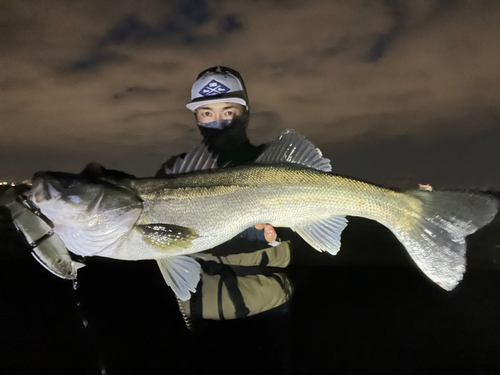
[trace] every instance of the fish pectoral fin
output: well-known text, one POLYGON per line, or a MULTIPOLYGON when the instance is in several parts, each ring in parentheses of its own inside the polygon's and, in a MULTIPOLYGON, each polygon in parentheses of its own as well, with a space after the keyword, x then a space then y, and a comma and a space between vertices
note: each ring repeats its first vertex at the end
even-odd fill
POLYGON ((196 292, 196 287, 200 279, 201 267, 198 262, 188 256, 181 255, 162 259, 156 259, 161 272, 167 285, 171 287, 177 297, 183 301, 188 301, 191 297, 191 292, 196 292))
POLYGON ((341 243, 340 239, 343 229, 347 226, 348 222, 345 216, 335 216, 319 221, 304 224, 300 226, 291 227, 296 232, 310 245, 317 250, 322 252, 325 251, 335 256, 340 249, 341 243))
POLYGON ((142 234, 143 239, 149 244, 162 251, 167 250, 185 249, 191 246, 194 239, 198 237, 197 232, 191 228, 169 224, 159 224, 151 224, 137 225, 137 228, 142 234))
POLYGON ((332 168, 329 159, 323 157, 321 151, 317 148, 308 140, 291 129, 289 129, 282 132, 277 139, 268 144, 262 153, 255 161, 257 163, 266 164, 289 163, 298 164, 326 172, 331 172, 332 168))

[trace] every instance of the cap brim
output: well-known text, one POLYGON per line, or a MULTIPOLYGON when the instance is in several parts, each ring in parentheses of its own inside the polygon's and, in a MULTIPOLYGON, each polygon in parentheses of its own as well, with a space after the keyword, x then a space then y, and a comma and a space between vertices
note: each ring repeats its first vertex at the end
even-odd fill
POLYGON ((187 103, 186 106, 189 109, 194 112, 197 108, 206 104, 218 102, 227 102, 240 104, 244 106, 248 106, 245 100, 241 98, 215 98, 213 99, 208 99, 206 100, 187 103))

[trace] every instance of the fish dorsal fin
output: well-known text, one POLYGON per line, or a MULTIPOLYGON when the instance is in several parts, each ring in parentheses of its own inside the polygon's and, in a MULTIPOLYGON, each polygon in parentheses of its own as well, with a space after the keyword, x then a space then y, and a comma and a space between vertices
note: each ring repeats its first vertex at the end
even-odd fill
POLYGON ((315 222, 307 223, 299 226, 291 227, 296 232, 310 245, 317 250, 322 252, 325 251, 333 255, 336 255, 340 248, 340 239, 342 231, 346 227, 348 222, 345 216, 334 216, 327 219, 315 222))
POLYGON ((162 259, 157 259, 158 265, 166 283, 170 286, 178 298, 184 301, 190 300, 191 292, 196 292, 196 287, 200 279, 201 267, 198 262, 188 256, 181 255, 181 256, 170 257, 162 259))
POLYGON ((292 129, 287 129, 280 134, 277 139, 268 144, 263 152, 254 162, 264 164, 287 163, 295 163, 326 172, 331 172, 330 160, 323 157, 321 151, 305 138, 297 133, 292 129))
POLYGON ((192 148, 186 153, 184 157, 178 156, 171 168, 165 167, 165 174, 180 174, 192 172, 197 171, 208 170, 217 168, 217 158, 211 153, 206 145, 202 143, 198 146, 192 148))

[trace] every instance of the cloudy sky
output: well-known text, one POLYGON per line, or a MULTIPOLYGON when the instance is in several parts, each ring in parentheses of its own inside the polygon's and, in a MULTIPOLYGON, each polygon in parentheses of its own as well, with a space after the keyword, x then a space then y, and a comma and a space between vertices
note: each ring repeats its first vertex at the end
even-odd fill
POLYGON ((253 109, 249 133, 254 144, 270 140, 283 128, 293 128, 310 139, 332 160, 334 172, 388 185, 428 183, 443 187, 500 187, 500 5, 498 1, 446 0, 325 1, 317 0, 144 0, 140 1, 0 0, 0 179, 23 180, 39 169, 78 172, 90 160, 140 176, 153 175, 167 157, 184 151, 200 140, 192 115, 185 107, 194 78, 200 70, 218 64, 234 67, 244 75, 253 109))

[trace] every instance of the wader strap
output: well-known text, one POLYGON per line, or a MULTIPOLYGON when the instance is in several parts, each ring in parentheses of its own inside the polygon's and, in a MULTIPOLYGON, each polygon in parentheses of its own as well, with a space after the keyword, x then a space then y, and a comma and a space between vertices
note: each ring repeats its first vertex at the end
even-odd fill
MULTIPOLYGON (((225 284, 230 298, 235 308, 235 318, 242 318, 247 317, 250 311, 246 306, 241 292, 238 286, 238 283, 236 275, 230 267, 223 264, 219 264, 211 261, 209 267, 211 274, 216 274, 220 275, 217 298, 219 318, 224 321, 222 302, 222 284, 225 284)), ((203 266, 205 262, 202 263, 202 268, 208 273, 203 266)))
MULTIPOLYGON (((241 292, 239 288, 237 278, 235 273, 232 268, 221 264, 221 269, 219 273, 221 277, 221 281, 225 283, 231 300, 235 308, 235 316, 237 319, 247 317, 250 311, 246 306, 241 292)), ((219 286, 219 295, 218 299, 219 307, 219 315, 222 310, 222 288, 220 283, 219 286)), ((222 264, 222 261, 219 257, 219 259, 222 264)))
POLYGON ((201 279, 196 288, 196 292, 195 293, 191 295, 190 303, 190 307, 191 311, 190 312, 191 317, 196 320, 200 320, 203 318, 202 314, 203 310, 203 306, 202 291, 203 283, 201 279))
POLYGON ((225 320, 223 313, 222 300, 222 294, 223 280, 222 275, 219 279, 217 294, 217 303, 219 318, 221 321, 225 320))
POLYGON ((259 265, 260 267, 264 267, 268 265, 269 263, 269 258, 266 252, 264 251, 263 250, 261 261, 259 265))

